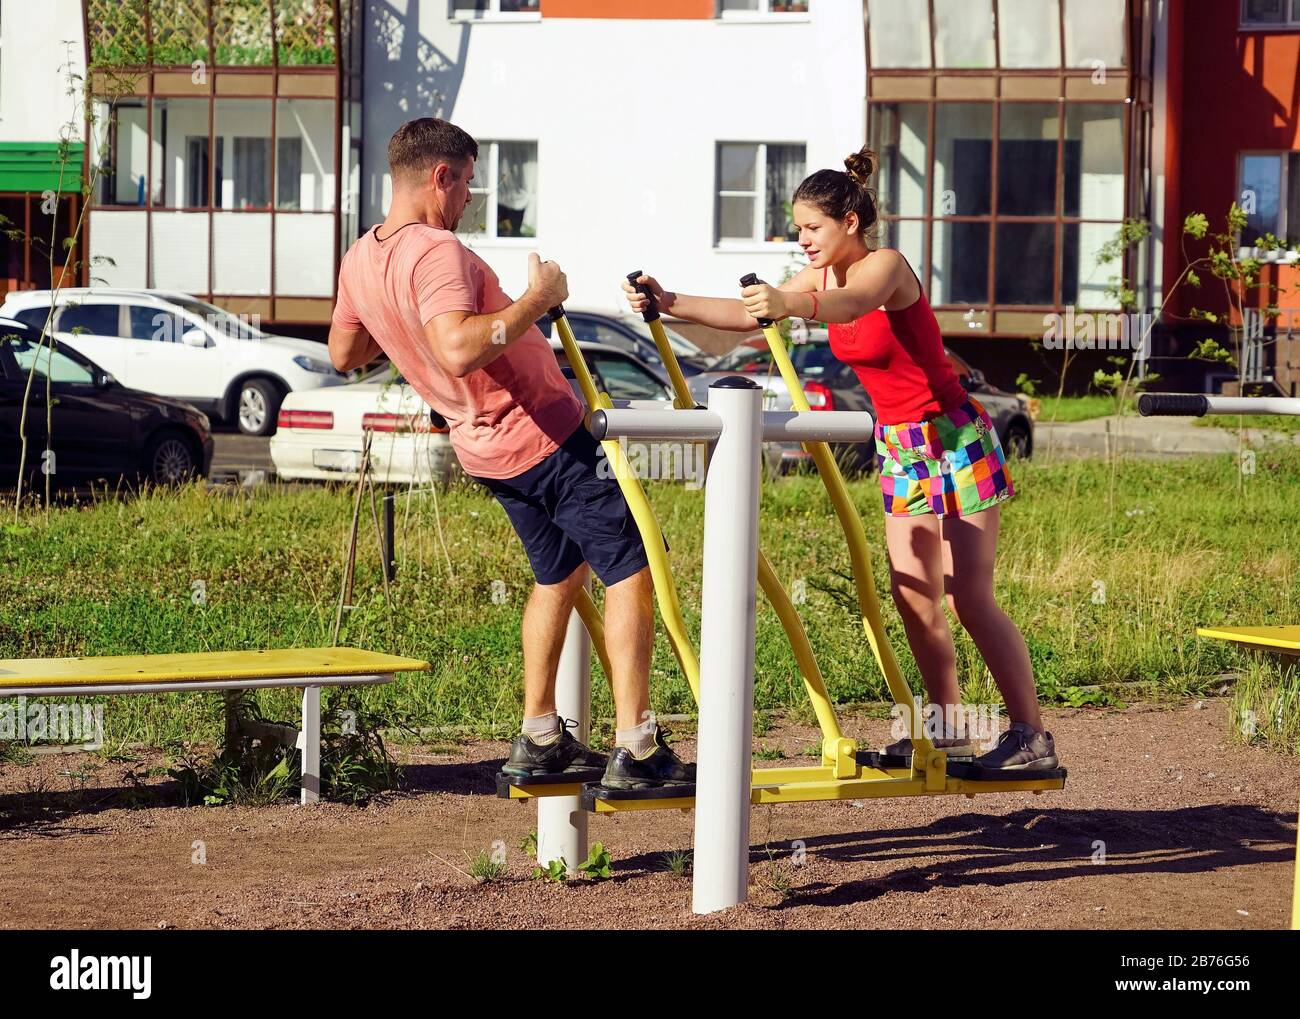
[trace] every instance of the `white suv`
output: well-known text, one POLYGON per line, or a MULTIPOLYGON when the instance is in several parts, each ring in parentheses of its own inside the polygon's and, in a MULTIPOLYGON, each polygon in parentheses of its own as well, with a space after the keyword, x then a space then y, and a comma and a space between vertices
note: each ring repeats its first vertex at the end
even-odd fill
MULTIPOLYGON (((86 356, 116 378, 125 387, 185 401, 249 435, 268 435, 275 431, 279 405, 287 392, 344 384, 348 379, 333 369, 325 346, 318 342, 271 335, 212 304, 175 292, 97 288, 68 288, 57 291, 53 333, 58 340, 86 356)), ((44 327, 52 298, 49 290, 9 292, 0 308, 0 313, 40 330, 44 327)))

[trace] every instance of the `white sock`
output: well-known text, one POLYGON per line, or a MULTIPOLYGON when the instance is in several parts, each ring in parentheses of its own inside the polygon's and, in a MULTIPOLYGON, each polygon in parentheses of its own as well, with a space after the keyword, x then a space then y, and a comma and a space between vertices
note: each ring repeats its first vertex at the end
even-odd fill
POLYGON ((530 738, 533 743, 540 745, 548 745, 558 739, 561 732, 561 728, 558 713, 554 711, 538 716, 527 717, 523 718, 522 733, 530 738))
POLYGON ((655 715, 651 712, 646 720, 638 725, 627 729, 616 729, 616 735, 615 745, 629 750, 635 758, 643 758, 654 749, 657 726, 655 715))

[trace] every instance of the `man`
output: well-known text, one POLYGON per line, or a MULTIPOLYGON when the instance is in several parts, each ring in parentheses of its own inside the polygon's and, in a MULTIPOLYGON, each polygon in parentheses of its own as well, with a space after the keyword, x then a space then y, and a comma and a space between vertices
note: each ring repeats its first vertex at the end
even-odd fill
POLYGON ((598 445, 583 424, 583 410, 535 322, 568 296, 566 279, 559 266, 530 253, 527 291, 512 302, 489 266, 453 235, 468 203, 478 146, 465 131, 441 119, 421 118, 401 125, 387 148, 394 197, 386 220, 355 242, 343 258, 329 341, 330 360, 339 371, 350 370, 386 353, 409 384, 448 421, 452 445, 464 470, 494 493, 521 539, 537 581, 523 615, 524 721, 504 771, 517 776, 539 776, 604 765, 603 785, 618 789, 647 788, 693 780, 693 773, 664 742, 649 706, 648 679, 653 636, 652 587, 644 547, 615 479, 597 474, 598 445), (616 748, 607 761, 576 740, 556 713, 554 689, 565 629, 578 592, 587 579, 588 563, 606 587, 605 628, 616 713, 616 748))

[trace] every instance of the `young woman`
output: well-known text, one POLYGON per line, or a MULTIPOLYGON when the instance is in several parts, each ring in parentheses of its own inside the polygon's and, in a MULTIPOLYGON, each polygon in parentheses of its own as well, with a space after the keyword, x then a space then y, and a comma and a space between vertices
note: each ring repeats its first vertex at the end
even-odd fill
MULTIPOLYGON (((885 530, 891 570, 891 590, 931 703, 951 720, 960 698, 953 637, 943 611, 943 598, 974 641, 1005 699, 1012 726, 977 763, 990 768, 1034 770, 1058 767, 1052 735, 1043 730, 1029 656, 1022 634, 994 600, 993 577, 1001 503, 1013 495, 1013 486, 993 423, 980 403, 968 395, 947 362, 939 328, 915 273, 899 251, 871 246, 870 238, 878 216, 868 181, 875 168, 875 155, 865 148, 844 161, 848 172, 821 169, 804 180, 793 195, 793 218, 809 265, 779 288, 764 284, 743 288, 741 300, 699 297, 664 290, 652 277, 643 276, 666 314, 721 329, 751 332, 759 318, 778 320, 793 315, 828 324, 832 353, 853 368, 876 408, 875 436, 885 508, 885 530)), ((972 758, 976 746, 963 731, 946 728, 935 742, 955 759, 972 758)), ((625 282, 631 308, 640 313, 647 300, 625 282)), ((910 739, 885 747, 887 753, 911 755, 910 739)))

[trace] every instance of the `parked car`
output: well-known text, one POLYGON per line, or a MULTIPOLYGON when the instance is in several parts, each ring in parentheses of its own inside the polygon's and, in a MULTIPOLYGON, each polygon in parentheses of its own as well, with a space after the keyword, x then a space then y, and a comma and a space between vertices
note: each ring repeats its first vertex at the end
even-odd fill
MULTIPOLYGON (((280 403, 285 393, 341 385, 348 380, 331 366, 325 346, 317 342, 271 335, 214 305, 183 294, 163 291, 98 288, 71 288, 58 291, 52 332, 61 342, 87 356, 129 388, 183 400, 250 435, 269 435, 274 429, 280 403)), ((10 292, 5 298, 0 313, 39 330, 45 326, 52 294, 43 290, 10 292)))
MULTIPOLYGON (((832 355, 826 329, 811 329, 806 341, 790 344, 791 360, 812 410, 864 410, 874 414, 872 403, 852 369, 832 355)), ((1033 447, 1033 426, 1026 400, 991 386, 980 372, 951 351, 945 349, 949 363, 967 391, 975 395, 993 420, 1008 457, 1030 457, 1033 447)), ((765 409, 790 411, 792 404, 788 389, 775 366, 765 338, 749 339, 711 364, 708 371, 694 375, 687 381, 698 402, 707 403, 707 387, 720 377, 733 374, 761 374, 766 394, 765 409)), ((831 444, 834 452, 848 473, 875 468, 874 442, 831 444)), ((811 459, 799 444, 782 443, 782 469, 805 463, 811 459)))
POLYGON ((15 487, 22 449, 20 426, 26 393, 25 429, 27 440, 23 487, 43 491, 46 470, 47 412, 52 426, 52 478, 58 488, 80 487, 100 480, 110 484, 144 481, 166 486, 209 473, 214 449, 208 417, 187 403, 125 388, 109 373, 66 343, 48 340, 42 345, 40 331, 15 320, 0 318, 0 486, 15 487), (54 407, 46 403, 47 379, 54 407), (34 365, 37 370, 28 392, 28 378, 34 365))
MULTIPOLYGON (((629 354, 649 367, 658 378, 667 385, 669 380, 648 325, 638 316, 618 316, 594 311, 566 310, 566 315, 577 341, 609 346, 629 354)), ((685 376, 689 377, 707 369, 712 357, 689 340, 666 326, 665 331, 674 354, 685 376)), ((537 323, 544 335, 552 337, 550 320, 548 315, 537 323)))
MULTIPOLYGON (((390 363, 373 369, 356 382, 331 389, 287 394, 281 406, 278 429, 269 444, 278 477, 288 480, 357 480, 365 430, 372 430, 371 459, 377 482, 395 484, 420 484, 449 478, 460 469, 450 445, 446 421, 423 401, 390 363)), ((597 383, 617 405, 671 409, 671 392, 648 366, 623 351, 604 344, 579 341, 579 348, 597 383)), ((562 371, 581 401, 582 395, 558 337, 550 341, 562 371)))

